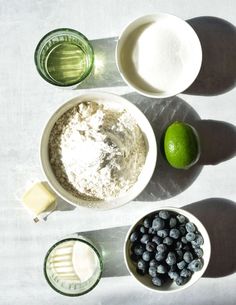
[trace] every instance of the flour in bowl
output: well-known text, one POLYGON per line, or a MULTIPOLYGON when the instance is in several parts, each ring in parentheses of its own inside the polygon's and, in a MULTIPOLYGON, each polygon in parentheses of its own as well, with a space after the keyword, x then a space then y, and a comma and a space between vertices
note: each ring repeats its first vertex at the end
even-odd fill
POLYGON ((145 162, 147 152, 143 134, 133 117, 126 110, 120 111, 111 109, 101 104, 94 102, 89 101, 80 103, 63 114, 56 122, 51 132, 49 140, 49 153, 50 163, 57 179, 63 187, 73 195, 85 199, 103 200, 117 197, 131 188, 136 182, 145 162))

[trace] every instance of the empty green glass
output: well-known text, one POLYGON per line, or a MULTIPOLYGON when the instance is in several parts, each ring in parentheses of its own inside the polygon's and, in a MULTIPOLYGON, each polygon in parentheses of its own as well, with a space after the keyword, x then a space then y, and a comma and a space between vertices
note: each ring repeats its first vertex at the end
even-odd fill
POLYGON ((59 86, 72 86, 81 82, 89 75, 93 67, 94 57, 93 49, 87 38, 79 32, 72 29, 61 28, 50 32, 43 37, 38 44, 35 53, 35 63, 38 71, 43 78, 50 83, 59 86))

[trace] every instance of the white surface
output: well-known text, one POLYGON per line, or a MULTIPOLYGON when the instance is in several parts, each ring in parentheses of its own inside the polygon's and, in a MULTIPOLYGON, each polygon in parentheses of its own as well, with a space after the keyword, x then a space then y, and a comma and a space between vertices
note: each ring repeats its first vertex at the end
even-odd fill
MULTIPOLYGON (((48 84, 36 72, 33 60, 34 50, 40 38, 52 29, 60 27, 69 27, 77 29, 91 39, 95 39, 116 36, 129 21, 142 15, 160 11, 174 14, 184 19, 202 16, 216 16, 235 24, 235 13, 236 5, 234 0, 221 1, 189 0, 148 0, 96 0, 39 1, 25 0, 0 0, 0 27, 1 37, 0 60, 1 73, 0 92, 1 110, 0 114, 1 134, 0 184, 1 188, 0 215, 1 241, 0 264, 0 305, 25 304, 38 305, 61 304, 113 304, 174 304, 232 304, 236 304, 235 281, 235 243, 229 245, 228 252, 233 254, 232 274, 225 277, 209 278, 202 278, 193 286, 182 292, 170 295, 157 295, 144 289, 130 277, 116 277, 102 279, 99 284, 91 293, 80 298, 70 298, 59 295, 48 286, 44 278, 42 269, 44 256, 51 245, 62 236, 78 231, 98 229, 130 224, 137 218, 161 205, 169 205, 178 207, 207 198, 218 197, 236 201, 236 160, 231 159, 214 166, 205 166, 193 184, 175 197, 154 202, 133 202, 119 209, 103 212, 94 212, 81 209, 54 212, 46 222, 33 223, 17 198, 24 188, 33 181, 43 179, 39 163, 39 142, 42 129, 50 115, 65 101, 79 94, 79 91, 61 89, 48 84)), ((235 124, 236 120, 235 102, 236 98, 236 89, 224 94, 210 97, 183 95, 178 96, 194 108, 202 119, 219 120, 235 124)), ((160 101, 161 114, 156 115, 157 123, 161 124, 169 104, 175 105, 175 101, 160 101)), ((130 92, 128 87, 110 87, 105 90, 119 94, 130 92)), ((172 187, 172 179, 167 187, 172 187)), ((177 108, 170 118, 177 113, 177 108)), ((159 189, 164 186, 160 182, 159 189)), ((183 117, 189 114, 183 112, 183 117)), ((230 238, 229 231, 226 238, 230 238)), ((211 226, 217 227, 217 223, 211 226)))

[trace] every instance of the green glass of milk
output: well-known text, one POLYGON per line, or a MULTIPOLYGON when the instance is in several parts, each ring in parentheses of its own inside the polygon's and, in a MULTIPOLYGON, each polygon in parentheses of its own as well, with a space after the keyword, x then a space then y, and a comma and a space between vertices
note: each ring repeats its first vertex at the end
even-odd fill
POLYGON ((64 87, 76 85, 83 81, 89 75, 92 70, 94 61, 94 51, 88 39, 81 33, 73 29, 61 28, 52 31, 45 35, 39 42, 36 48, 34 57, 37 70, 42 77, 51 84, 64 87))
POLYGON ((49 285, 56 291, 67 296, 79 296, 89 292, 97 285, 101 277, 103 268, 102 258, 97 249, 91 241, 81 236, 76 237, 72 237, 61 240, 52 246, 47 253, 44 262, 44 275, 49 285))

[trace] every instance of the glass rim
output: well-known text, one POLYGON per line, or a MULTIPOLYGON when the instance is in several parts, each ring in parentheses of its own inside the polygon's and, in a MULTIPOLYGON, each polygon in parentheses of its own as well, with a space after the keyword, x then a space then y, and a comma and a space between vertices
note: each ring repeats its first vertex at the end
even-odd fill
POLYGON ((45 34, 39 41, 35 49, 34 56, 34 62, 37 70, 40 75, 44 80, 53 85, 60 87, 71 87, 82 82, 91 72, 93 68, 94 60, 94 50, 92 45, 86 36, 80 32, 76 30, 69 28, 57 28, 45 34), (79 36, 83 39, 85 40, 89 47, 91 52, 91 63, 89 68, 83 75, 80 80, 68 85, 64 84, 59 84, 55 82, 54 82, 49 78, 45 77, 45 76, 41 71, 38 66, 37 61, 37 57, 39 49, 44 40, 51 35, 61 31, 67 31, 69 34, 70 32, 79 36))
POLYGON ((89 292, 95 288, 100 280, 102 276, 103 268, 103 264, 100 253, 99 252, 89 241, 74 237, 70 237, 61 240, 52 245, 47 252, 44 259, 43 269, 45 278, 50 287, 56 291, 57 292, 65 296, 67 296, 74 297, 83 295, 89 292), (82 242, 86 244, 92 248, 96 254, 99 260, 100 272, 98 277, 94 284, 88 289, 83 292, 79 293, 73 294, 66 293, 61 291, 54 286, 50 280, 47 274, 46 268, 47 262, 47 260, 50 254, 53 250, 55 248, 60 244, 64 242, 70 241, 72 240, 82 242))

